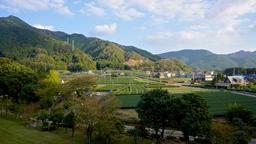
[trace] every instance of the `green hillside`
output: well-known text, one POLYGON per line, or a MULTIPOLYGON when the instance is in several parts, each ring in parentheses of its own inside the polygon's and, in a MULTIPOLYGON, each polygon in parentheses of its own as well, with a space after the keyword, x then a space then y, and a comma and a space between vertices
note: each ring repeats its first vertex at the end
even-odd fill
MULTIPOLYGON (((112 69, 129 69, 152 70, 157 67, 161 62, 160 57, 152 54, 151 53, 132 46, 125 46, 112 42, 99 39, 100 38, 87 37, 81 34, 69 34, 57 31, 57 32, 46 30, 38 29, 29 25, 29 24, 14 16, 0 17, 0 56, 3 56, 19 62, 28 66, 37 71, 47 71, 50 69, 68 70, 75 71, 99 69, 109 68, 112 69)), ((170 60, 173 67, 178 70, 184 70, 185 65, 176 60, 170 60)), ((168 70, 171 70, 170 65, 169 66, 168 70)))
POLYGON ((256 67, 256 52, 250 52, 240 51, 235 53, 229 54, 215 54, 209 51, 205 50, 180 50, 182 51, 177 51, 164 53, 159 55, 160 57, 165 58, 175 58, 180 60, 193 67, 194 68, 202 70, 223 70, 227 68, 234 67, 245 67, 243 68, 250 67, 256 67))
POLYGON ((105 68, 103 67, 119 68, 123 69, 125 65, 132 67, 137 66, 145 62, 150 61, 155 61, 160 59, 161 58, 148 52, 132 46, 124 46, 113 42, 107 41, 92 37, 85 37, 84 35, 80 34, 72 34, 70 35, 62 32, 58 32, 46 31, 45 34, 48 34, 47 35, 63 41, 67 41, 72 44, 74 42, 74 46, 87 53, 92 56, 94 60, 98 62, 98 67, 105 68), (133 61, 133 63, 129 63, 129 61, 133 61))
POLYGON ((79 49, 73 50, 70 44, 53 38, 43 33, 39 30, 27 24, 18 18, 14 16, 8 16, 10 17, 0 18, 0 47, 1 55, 17 61, 23 64, 25 64, 31 67, 35 70, 40 70, 40 71, 44 70, 55 69, 65 69, 72 68, 76 67, 76 70, 82 69, 86 70, 87 69, 95 69, 96 65, 94 61, 87 55, 80 50, 79 49))

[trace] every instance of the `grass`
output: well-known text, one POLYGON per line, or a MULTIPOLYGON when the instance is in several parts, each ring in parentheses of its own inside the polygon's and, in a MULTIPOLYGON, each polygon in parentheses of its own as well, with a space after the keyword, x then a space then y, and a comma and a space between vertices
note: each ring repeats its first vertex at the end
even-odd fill
POLYGON ((0 118, 0 143, 3 144, 70 144, 83 143, 83 138, 81 135, 75 134, 74 138, 71 137, 71 133, 65 133, 63 128, 58 131, 54 132, 43 132, 35 129, 27 128, 19 122, 2 118, 0 118))
MULTIPOLYGON (((194 89, 190 91, 194 93, 195 93, 202 96, 207 101, 209 108, 210 113, 211 113, 214 115, 223 115, 226 111, 228 105, 233 103, 237 103, 243 105, 255 114, 256 114, 256 105, 255 107, 256 102, 256 98, 250 97, 245 96, 237 94, 233 94, 227 91, 208 90, 194 89)), ((136 106, 140 100, 141 95, 121 95, 117 97, 119 100, 122 108, 132 108, 136 107, 136 106)), ((177 96, 181 96, 182 94, 180 89, 178 89, 173 95, 177 96)), ((189 92, 189 91, 185 91, 185 92, 189 92)), ((174 91, 175 90, 171 91, 174 92, 174 91)))

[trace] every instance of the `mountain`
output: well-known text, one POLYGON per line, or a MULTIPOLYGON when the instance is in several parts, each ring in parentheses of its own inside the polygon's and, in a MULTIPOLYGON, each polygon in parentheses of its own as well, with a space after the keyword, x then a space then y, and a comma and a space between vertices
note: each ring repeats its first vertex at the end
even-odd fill
POLYGON ((74 46, 87 53, 93 57, 98 63, 97 67, 106 67, 106 66, 114 68, 119 68, 124 66, 125 65, 132 67, 136 65, 139 65, 147 61, 155 61, 160 59, 161 58, 148 52, 144 50, 137 48, 133 46, 124 46, 113 42, 102 40, 98 38, 91 37, 87 37, 81 34, 71 34, 71 35, 61 32, 44 31, 44 33, 56 39, 69 42, 70 44, 74 43, 74 46))
POLYGON ((207 50, 195 50, 185 49, 187 50, 183 50, 170 52, 159 54, 160 57, 165 58, 176 58, 193 67, 194 68, 202 70, 223 70, 227 68, 234 67, 256 67, 256 52, 243 51, 239 51, 234 53, 228 54, 216 54, 211 52, 207 50))
POLYGON ((91 37, 87 37, 81 34, 68 34, 64 32, 38 29, 28 24, 17 17, 13 16, 6 17, 0 17, 0 56, 3 56, 27 65, 31 67, 35 70, 62 69, 69 69, 74 71, 81 70, 109 68, 118 69, 135 68, 139 68, 145 65, 154 64, 161 57, 151 54, 151 53, 133 46, 126 46, 97 38, 91 37))
POLYGON ((1 55, 9 58, 31 67, 35 70, 40 71, 52 69, 70 69, 70 70, 74 69, 78 70, 87 69, 96 69, 96 64, 89 55, 85 54, 80 49, 72 50, 71 45, 59 40, 57 40, 51 37, 41 33, 41 31, 29 25, 20 19, 14 16, 7 17, 0 17, 0 51, 1 55))

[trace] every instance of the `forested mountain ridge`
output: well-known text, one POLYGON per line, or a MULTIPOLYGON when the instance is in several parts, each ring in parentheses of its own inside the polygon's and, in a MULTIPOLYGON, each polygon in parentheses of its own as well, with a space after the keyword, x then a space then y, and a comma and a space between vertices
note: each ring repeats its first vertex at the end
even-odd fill
POLYGON ((256 52, 243 51, 239 51, 234 53, 228 54, 216 54, 211 52, 207 50, 195 50, 185 49, 187 50, 183 50, 170 52, 159 54, 160 57, 165 58, 175 58, 180 60, 192 67, 195 68, 202 70, 223 70, 227 68, 234 67, 245 67, 243 68, 250 67, 256 67, 256 52))
POLYGON ((70 35, 63 32, 55 32, 47 30, 38 29, 29 25, 20 19, 14 16, 10 16, 6 17, 0 17, 0 36, 1 34, 0 43, 0 54, 7 57, 25 64, 30 65, 42 65, 40 66, 31 66, 36 67, 41 70, 42 68, 47 69, 78 69, 76 70, 85 69, 96 69, 96 62, 98 68, 103 68, 107 67, 112 68, 124 69, 125 65, 132 66, 139 65, 146 61, 155 61, 159 57, 152 54, 143 50, 133 47, 126 47, 112 42, 106 41, 96 38, 90 38, 80 34, 72 34, 70 35), (73 43, 74 45, 73 50, 72 47, 73 43), (85 53, 89 54, 90 56, 86 55, 85 53))
MULTIPOLYGON (((87 37, 81 34, 68 34, 64 32, 57 31, 57 32, 35 28, 15 16, 0 17, 0 56, 9 58, 30 67, 34 70, 41 71, 46 71, 52 69, 67 69, 74 71, 88 70, 108 68, 113 69, 129 69, 152 70, 156 68, 159 63, 160 57, 144 50, 142 50, 133 46, 125 46, 112 42, 92 37, 87 37)), ((190 69, 185 65, 176 60, 172 59, 164 62, 171 63, 173 67, 175 65, 175 71, 181 71, 190 69)), ((164 69, 168 71, 168 68, 164 69)))
POLYGON ((70 69, 70 70, 74 69, 78 70, 83 69, 95 69, 96 65, 92 58, 84 53, 78 49, 72 49, 71 45, 67 43, 53 38, 42 33, 37 29, 29 25, 20 19, 14 16, 10 16, 8 17, 4 17, 0 18, 0 49, 1 55, 9 58, 31 67, 32 68, 39 71, 53 69, 70 69))

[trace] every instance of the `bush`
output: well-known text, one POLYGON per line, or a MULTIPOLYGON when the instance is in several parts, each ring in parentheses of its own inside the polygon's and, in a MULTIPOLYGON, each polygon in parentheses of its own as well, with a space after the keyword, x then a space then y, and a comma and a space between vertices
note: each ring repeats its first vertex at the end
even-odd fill
POLYGON ((250 139, 247 134, 243 131, 237 131, 233 133, 232 136, 233 140, 233 144, 249 144, 247 143, 251 140, 250 139))
POLYGON ((233 105, 229 105, 228 110, 228 112, 226 114, 226 118, 229 122, 233 122, 231 121, 235 118, 239 118, 244 122, 248 124, 253 118, 253 116, 252 112, 248 110, 244 107, 238 104, 231 104, 233 105))
POLYGON ((43 99, 40 103, 40 107, 43 109, 47 109, 51 107, 52 107, 53 103, 53 100, 49 98, 45 99, 43 99))
POLYGON ((22 88, 20 96, 22 101, 29 102, 27 103, 33 102, 37 102, 40 98, 35 92, 37 88, 37 85, 33 84, 30 84, 26 85, 22 88))

